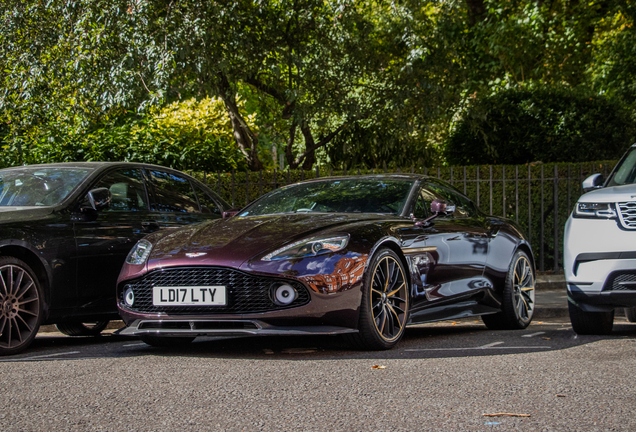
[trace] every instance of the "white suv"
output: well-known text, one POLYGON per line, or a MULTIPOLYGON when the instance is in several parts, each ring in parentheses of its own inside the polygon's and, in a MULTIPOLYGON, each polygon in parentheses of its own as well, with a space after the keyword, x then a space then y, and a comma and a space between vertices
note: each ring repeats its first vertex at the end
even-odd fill
POLYGON ((600 174, 591 175, 583 183, 583 189, 586 193, 580 197, 565 226, 564 241, 564 270, 567 283, 569 315, 574 331, 579 334, 606 334, 611 332, 615 308, 625 308, 628 320, 636 323, 636 144, 633 144, 605 181, 600 174))

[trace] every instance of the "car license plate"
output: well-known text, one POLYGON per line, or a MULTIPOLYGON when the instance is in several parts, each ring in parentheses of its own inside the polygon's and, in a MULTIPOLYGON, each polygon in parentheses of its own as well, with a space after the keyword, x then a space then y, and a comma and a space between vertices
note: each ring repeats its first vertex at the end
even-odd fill
POLYGON ((153 289, 153 306, 222 306, 226 305, 226 290, 225 286, 191 286, 169 287, 155 286, 153 289))

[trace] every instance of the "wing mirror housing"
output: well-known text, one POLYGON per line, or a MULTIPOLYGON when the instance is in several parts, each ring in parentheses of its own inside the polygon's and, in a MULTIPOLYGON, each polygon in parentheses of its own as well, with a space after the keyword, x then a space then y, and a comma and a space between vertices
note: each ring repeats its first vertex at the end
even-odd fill
POLYGON ((598 189, 603 187, 604 178, 601 174, 597 173, 586 178, 582 183, 582 188, 584 192, 588 192, 592 190, 598 189))
POLYGON ((227 219, 232 217, 236 215, 241 210, 239 209, 230 209, 232 210, 225 211, 222 213, 222 217, 223 219, 227 219))
POLYGON ((93 210, 98 211, 104 210, 110 207, 112 196, 110 190, 104 187, 100 188, 93 189, 88 192, 86 197, 90 206, 93 210))
POLYGON ((430 208, 432 215, 425 219, 415 222, 415 226, 425 226, 429 224, 432 220, 441 215, 452 213, 455 211, 455 205, 449 204, 442 200, 435 199, 431 203, 431 208, 430 208))

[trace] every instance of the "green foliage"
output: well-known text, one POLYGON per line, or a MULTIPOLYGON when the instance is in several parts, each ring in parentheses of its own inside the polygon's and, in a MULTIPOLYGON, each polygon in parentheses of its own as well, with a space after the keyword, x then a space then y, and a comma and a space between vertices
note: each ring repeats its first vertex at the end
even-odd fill
POLYGON ((461 113, 446 143, 446 157, 449 164, 517 164, 537 161, 548 162, 575 162, 593 159, 616 159, 624 152, 626 147, 636 140, 636 125, 629 112, 617 101, 604 96, 596 96, 558 87, 533 87, 529 88, 505 90, 488 97, 473 100, 461 113))
POLYGON ((131 116, 87 129, 65 123, 44 125, 30 128, 25 136, 3 143, 3 151, 0 157, 0 166, 4 167, 25 164, 74 161, 134 161, 158 164, 184 170, 194 169, 212 171, 245 168, 245 162, 232 137, 227 114, 221 101, 213 99, 193 100, 172 104, 145 117, 131 116))

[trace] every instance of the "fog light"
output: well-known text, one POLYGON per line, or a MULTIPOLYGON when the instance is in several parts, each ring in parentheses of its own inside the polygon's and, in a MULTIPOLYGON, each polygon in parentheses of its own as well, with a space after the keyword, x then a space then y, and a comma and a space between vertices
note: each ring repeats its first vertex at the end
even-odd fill
POLYGON ((126 305, 129 306, 133 306, 134 302, 134 293, 132 287, 128 286, 125 292, 124 300, 126 305))
POLYGON ((291 304, 297 297, 297 293, 295 289, 291 286, 287 284, 283 284, 273 288, 273 298, 275 303, 283 306, 291 304))

